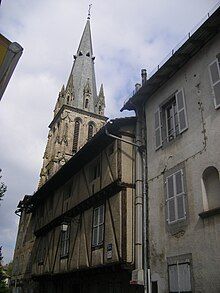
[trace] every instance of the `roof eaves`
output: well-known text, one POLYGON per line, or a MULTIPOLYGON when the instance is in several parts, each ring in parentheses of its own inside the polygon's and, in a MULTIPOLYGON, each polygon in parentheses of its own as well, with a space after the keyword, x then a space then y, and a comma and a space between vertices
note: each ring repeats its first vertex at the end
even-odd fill
POLYGON ((218 7, 214 13, 191 35, 190 34, 186 41, 177 51, 173 52, 171 57, 156 71, 138 91, 134 93, 132 97, 127 100, 120 111, 127 110, 134 110, 138 104, 142 104, 155 92, 176 73, 179 69, 199 51, 202 47, 220 31, 220 7, 218 7))

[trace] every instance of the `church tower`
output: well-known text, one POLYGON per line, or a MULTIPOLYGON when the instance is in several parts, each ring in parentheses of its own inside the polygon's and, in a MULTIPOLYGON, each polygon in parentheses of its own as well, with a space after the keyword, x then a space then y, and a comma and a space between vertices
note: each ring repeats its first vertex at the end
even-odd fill
POLYGON ((94 64, 95 57, 93 55, 90 22, 90 17, 88 16, 87 20, 81 39, 76 55, 74 55, 74 60, 71 72, 68 80, 66 86, 63 85, 59 93, 54 112, 54 117, 49 126, 49 131, 47 144, 43 159, 43 166, 41 170, 40 177, 39 187, 41 186, 64 164, 105 124, 107 117, 104 116, 105 100, 103 85, 101 85, 98 96, 97 94, 94 64))

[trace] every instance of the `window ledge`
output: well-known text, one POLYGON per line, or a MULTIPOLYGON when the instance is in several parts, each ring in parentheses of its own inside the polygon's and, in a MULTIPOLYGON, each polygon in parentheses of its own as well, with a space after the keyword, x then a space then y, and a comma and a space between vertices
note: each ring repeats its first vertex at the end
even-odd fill
POLYGON ((203 219, 219 214, 220 214, 220 207, 219 207, 206 211, 199 213, 199 216, 203 219))
POLYGON ((103 242, 102 244, 94 245, 92 247, 92 251, 97 250, 103 248, 103 242))

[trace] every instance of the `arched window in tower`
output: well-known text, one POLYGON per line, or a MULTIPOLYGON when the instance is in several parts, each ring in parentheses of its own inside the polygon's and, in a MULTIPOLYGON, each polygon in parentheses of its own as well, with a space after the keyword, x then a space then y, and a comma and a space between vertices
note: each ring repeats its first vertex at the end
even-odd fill
POLYGON ((80 123, 77 119, 75 122, 74 130, 73 141, 73 146, 72 151, 74 155, 77 151, 78 149, 78 147, 79 133, 80 127, 80 123))
POLYGON ((93 137, 94 133, 94 125, 90 123, 88 126, 88 140, 89 140, 93 137))
POLYGON ((100 104, 99 109, 99 114, 101 114, 102 108, 100 104))
POLYGON ((87 98, 85 101, 85 108, 88 109, 89 101, 87 98))
POLYGON ((67 97, 67 104, 69 104, 70 98, 69 94, 67 97))
POLYGON ((204 207, 205 210, 209 210, 220 207, 220 186, 219 173, 217 169, 213 166, 210 166, 204 170, 202 177, 203 200, 205 206, 204 207))

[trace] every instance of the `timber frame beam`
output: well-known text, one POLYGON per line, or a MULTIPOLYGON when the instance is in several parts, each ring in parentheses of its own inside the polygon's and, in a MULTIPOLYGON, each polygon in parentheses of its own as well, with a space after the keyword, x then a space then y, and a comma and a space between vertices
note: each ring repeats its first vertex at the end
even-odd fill
POLYGON ((83 212, 84 211, 92 207, 96 203, 103 201, 103 199, 106 199, 114 195, 124 189, 128 187, 130 188, 134 188, 134 184, 130 184, 121 182, 118 180, 116 180, 104 188, 93 195, 72 208, 66 212, 55 218, 51 221, 39 229, 34 232, 35 236, 37 237, 43 235, 55 227, 59 226, 63 221, 67 221, 83 212))

